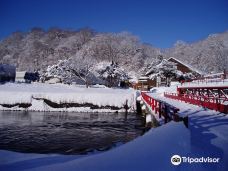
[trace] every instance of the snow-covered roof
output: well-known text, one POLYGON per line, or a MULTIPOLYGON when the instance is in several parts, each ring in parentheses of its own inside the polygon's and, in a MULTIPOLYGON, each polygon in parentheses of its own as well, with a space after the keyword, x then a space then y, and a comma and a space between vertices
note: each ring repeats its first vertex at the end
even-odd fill
POLYGON ((174 57, 171 57, 167 60, 170 61, 168 60, 173 59, 178 62, 185 66, 191 70, 198 73, 198 74, 202 75, 203 73, 202 72, 187 64, 179 60, 174 57))
POLYGON ((160 74, 158 73, 154 73, 156 74, 151 74, 149 78, 153 80, 154 79, 160 74))
POLYGON ((19 77, 24 77, 26 72, 27 71, 18 71, 17 73, 16 71, 16 75, 17 79, 19 77))
POLYGON ((204 75, 204 77, 217 76, 223 75, 225 73, 223 72, 219 72, 221 73, 216 73, 204 75))
POLYGON ((138 80, 141 82, 147 82, 147 80, 138 80))
POLYGON ((142 76, 138 79, 140 80, 144 79, 148 79, 150 77, 146 76, 142 76))
POLYGON ((138 83, 138 79, 136 78, 132 78, 128 80, 130 81, 128 82, 133 83, 138 83))

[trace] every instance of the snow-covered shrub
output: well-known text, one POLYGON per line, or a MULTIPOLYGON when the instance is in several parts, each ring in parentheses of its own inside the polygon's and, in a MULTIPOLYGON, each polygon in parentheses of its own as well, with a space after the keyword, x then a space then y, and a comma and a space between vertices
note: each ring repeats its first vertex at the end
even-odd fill
POLYGON ((75 63, 77 62, 73 62, 72 59, 68 59, 70 60, 59 60, 57 64, 56 65, 48 66, 47 70, 43 73, 42 77, 43 81, 46 81, 51 79, 56 78, 60 79, 60 82, 71 84, 73 82, 74 82, 78 84, 87 84, 87 76, 89 75, 89 71, 86 71, 86 69, 82 68, 86 66, 76 67, 80 65, 75 66, 75 63))
POLYGON ((172 78, 176 78, 179 73, 178 72, 176 65, 177 64, 172 62, 165 60, 167 59, 163 59, 159 64, 152 66, 150 68, 146 73, 146 75, 150 77, 150 79, 153 79, 158 76, 161 78, 164 78, 166 82, 166 85, 169 86, 169 84, 172 78))
POLYGON ((69 84, 75 83, 76 84, 86 85, 88 86, 91 84, 102 84, 102 81, 97 78, 92 71, 92 70, 94 66, 94 61, 92 60, 86 60, 82 58, 77 60, 75 58, 71 58, 67 60, 59 60, 57 64, 56 65, 48 66, 47 70, 43 73, 41 79, 42 81, 46 81, 50 80, 54 78, 58 78, 60 81, 61 82, 69 84))
POLYGON ((124 87, 123 83, 129 80, 129 76, 128 75, 117 63, 113 62, 112 63, 108 62, 102 62, 96 65, 95 70, 93 70, 97 73, 96 75, 101 79, 105 81, 106 86, 113 87, 113 86, 115 87, 119 85, 124 87))

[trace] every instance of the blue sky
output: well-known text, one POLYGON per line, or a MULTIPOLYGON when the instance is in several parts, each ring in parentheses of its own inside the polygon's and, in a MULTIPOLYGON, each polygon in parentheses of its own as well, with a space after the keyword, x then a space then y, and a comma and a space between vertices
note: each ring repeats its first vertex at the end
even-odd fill
POLYGON ((178 40, 182 40, 188 42, 193 42, 207 37, 209 34, 221 32, 228 30, 228 0, 137 0, 139 1, 131 0, 0 0, 0 39, 4 38, 16 31, 27 31, 33 27, 37 26, 46 29, 53 27, 67 28, 76 29, 84 27, 90 27, 99 32, 116 32, 127 31, 138 36, 142 42, 149 43, 157 47, 164 48, 170 47, 178 40))

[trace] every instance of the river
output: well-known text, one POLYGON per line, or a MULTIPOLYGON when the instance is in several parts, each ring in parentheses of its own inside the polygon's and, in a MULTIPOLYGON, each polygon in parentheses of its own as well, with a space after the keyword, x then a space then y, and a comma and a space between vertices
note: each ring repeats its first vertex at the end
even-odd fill
POLYGON ((130 141, 141 135, 145 132, 144 125, 144 119, 142 116, 135 114, 130 114, 126 115, 123 113, 78 113, 44 112, 33 112, 11 111, 0 111, 0 149, 28 153, 40 153, 44 154, 48 153, 63 154, 88 154, 107 150, 130 141))

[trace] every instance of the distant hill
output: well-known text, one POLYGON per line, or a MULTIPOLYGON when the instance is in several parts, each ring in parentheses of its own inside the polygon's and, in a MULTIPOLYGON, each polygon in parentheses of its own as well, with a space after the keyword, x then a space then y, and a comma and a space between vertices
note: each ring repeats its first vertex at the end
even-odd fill
POLYGON ((27 32, 16 32, 0 42, 0 63, 6 63, 15 65, 18 70, 27 70, 31 71, 39 69, 44 70, 50 65, 56 64, 61 59, 67 59, 73 56, 75 60, 83 58, 90 60, 93 59, 94 64, 104 61, 115 61, 127 71, 138 75, 150 64, 156 63, 157 58, 163 56, 167 58, 172 56, 189 64, 196 68, 205 72, 217 72, 226 69, 228 70, 228 32, 211 35, 204 40, 190 44, 185 43, 181 41, 177 42, 174 47, 167 49, 160 49, 144 43, 140 42, 137 37, 127 32, 115 33, 99 33, 89 28, 85 28, 77 30, 65 30, 57 28, 53 28, 46 31, 41 28, 34 28, 27 32))
POLYGON ((214 34, 210 35, 205 39, 194 43, 188 44, 182 41, 178 41, 174 46, 173 48, 167 49, 165 50, 163 54, 166 58, 172 56, 185 62, 193 66, 193 67, 205 72, 220 72, 224 70, 228 71, 228 31, 226 31, 226 32, 218 34, 214 34))

